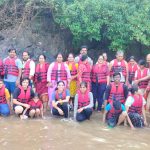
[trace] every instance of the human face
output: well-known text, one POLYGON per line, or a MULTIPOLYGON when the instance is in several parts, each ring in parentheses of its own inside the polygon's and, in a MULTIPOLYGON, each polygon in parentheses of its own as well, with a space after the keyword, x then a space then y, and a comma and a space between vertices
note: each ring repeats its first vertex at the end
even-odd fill
POLYGON ((102 56, 101 55, 98 59, 98 63, 101 64, 105 61, 104 60, 102 56))
POLYGON ((27 52, 23 52, 22 59, 23 57, 23 61, 27 61, 29 58, 29 56, 27 52))
POLYGON ((81 85, 80 88, 81 93, 85 93, 87 89, 84 85, 81 85))
POLYGON ((23 89, 27 89, 28 85, 29 85, 29 81, 28 80, 24 80, 22 83, 22 85, 23 89))
POLYGON ((38 97, 34 97, 33 101, 34 99, 34 102, 38 102, 39 98, 38 97))
POLYGON ((134 59, 130 59, 130 61, 129 61, 131 65, 134 65, 135 64, 135 60, 134 59))
POLYGON ((82 56, 83 55, 86 55, 87 53, 87 48, 82 48, 80 52, 82 56))
POLYGON ((2 80, 1 82, 0 80, 0 90, 2 88, 3 84, 2 80))
POLYGON ((57 59, 56 59, 58 63, 61 63, 63 60, 63 58, 61 54, 58 54, 57 59))
POLYGON ((119 54, 117 55, 116 56, 117 60, 119 61, 123 60, 124 56, 123 54, 119 54))
POLYGON ((45 61, 45 59, 43 55, 40 55, 39 58, 39 63, 44 63, 45 61))
POLYGON ((114 81, 115 83, 119 83, 121 78, 120 75, 116 75, 115 77, 114 75, 114 81))
POLYGON ((59 91, 63 91, 65 87, 64 83, 60 82, 57 86, 57 87, 59 91))
POLYGON ((73 62, 74 60, 74 58, 72 54, 69 54, 68 59, 69 62, 73 62))
POLYGON ((11 50, 9 53, 9 57, 12 58, 13 58, 17 55, 16 54, 15 50, 11 50))
POLYGON ((139 67, 142 71, 145 67, 144 65, 139 65, 139 67))

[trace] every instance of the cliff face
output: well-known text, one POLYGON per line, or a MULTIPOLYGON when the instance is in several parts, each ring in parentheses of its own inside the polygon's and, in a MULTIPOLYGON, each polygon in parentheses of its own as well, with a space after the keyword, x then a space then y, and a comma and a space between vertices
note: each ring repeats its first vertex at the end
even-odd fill
POLYGON ((21 55, 24 50, 28 50, 31 54, 31 58, 37 59, 38 55, 42 53, 46 54, 48 61, 52 61, 59 50, 65 54, 69 52, 68 51, 73 46, 71 45, 72 41, 72 36, 70 32, 66 29, 62 29, 56 24, 55 24, 51 15, 47 15, 43 14, 45 15, 39 16, 35 19, 34 20, 27 23, 21 24, 18 26, 13 27, 15 28, 10 28, 3 30, 0 31, 0 53, 2 58, 6 56, 7 54, 7 50, 12 47, 17 49, 18 55, 22 56, 21 55))

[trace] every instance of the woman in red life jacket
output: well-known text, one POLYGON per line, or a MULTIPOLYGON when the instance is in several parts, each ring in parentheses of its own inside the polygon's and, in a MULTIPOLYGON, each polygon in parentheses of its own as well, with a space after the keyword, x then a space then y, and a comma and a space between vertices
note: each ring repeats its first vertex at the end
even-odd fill
POLYGON ((49 101, 48 94, 47 78, 47 70, 48 72, 49 63, 46 62, 46 56, 42 54, 38 56, 39 60, 39 63, 36 65, 35 74, 34 80, 36 92, 39 94, 41 101, 42 99, 44 112, 46 112, 48 104, 48 99, 49 101))
MULTIPOLYGON (((149 69, 145 67, 146 63, 145 60, 141 60, 137 63, 139 64, 139 68, 135 73, 135 84, 137 79, 138 80, 145 77, 149 75, 149 69)), ((138 83, 138 86, 142 95, 144 95, 145 91, 146 88, 148 84, 148 80, 144 80, 146 81, 142 81, 138 83)))
POLYGON ((69 90, 65 88, 65 82, 63 81, 58 81, 57 83, 57 87, 55 91, 53 91, 52 96, 52 114, 58 116, 64 116, 64 118, 68 118, 68 103, 70 98, 70 94, 69 90))
POLYGON ((86 82, 81 82, 80 85, 80 87, 75 97, 74 104, 74 118, 78 121, 80 122, 88 119, 89 120, 92 114, 93 102, 93 94, 90 92, 89 91, 87 87, 88 87, 86 82))
POLYGON ((87 59, 88 58, 87 55, 82 55, 81 59, 81 63, 79 64, 78 71, 78 85, 80 85, 80 83, 84 81, 85 82, 87 83, 88 87, 87 87, 89 91, 91 88, 91 69, 92 69, 90 64, 89 63, 87 59))
POLYGON ((44 118, 43 115, 43 106, 42 102, 39 98, 38 93, 35 93, 34 97, 29 103, 30 107, 29 111, 29 115, 31 118, 36 117, 40 117, 40 115, 43 119, 44 118))
POLYGON ((128 73, 129 75, 128 79, 130 86, 134 80, 135 74, 135 72, 139 69, 138 65, 135 60, 134 56, 131 56, 129 59, 128 65, 128 69, 129 71, 128 73))
POLYGON ((63 62, 63 55, 60 53, 58 53, 57 56, 56 61, 50 64, 49 68, 48 69, 47 75, 48 89, 49 99, 50 107, 51 109, 52 103, 52 94, 54 90, 55 92, 56 86, 57 88, 57 83, 58 81, 62 81, 64 82, 66 87, 69 87, 71 78, 71 76, 69 68, 67 64, 63 62))
POLYGON ((97 64, 94 65, 92 69, 92 91, 94 99, 94 110, 96 105, 96 99, 98 103, 98 105, 97 110, 100 111, 101 111, 101 108, 103 103, 103 99, 104 93, 106 89, 106 85, 110 84, 109 83, 109 70, 108 66, 104 60, 103 56, 101 54, 98 59, 97 64))
POLYGON ((0 79, 0 115, 3 116, 8 116, 10 113, 11 108, 10 105, 10 96, 9 92, 7 88, 6 89, 2 79, 0 79))
POLYGON ((126 85, 128 84, 128 65, 126 61, 124 59, 124 52, 122 51, 117 51, 116 55, 116 59, 112 60, 110 63, 110 68, 109 66, 111 81, 115 81, 113 79, 113 75, 115 72, 119 72, 121 75, 121 79, 120 81, 127 84, 126 85))
POLYGON ((107 122, 108 126, 113 127, 117 126, 115 125, 120 125, 125 119, 127 117, 129 123, 132 129, 133 128, 134 128, 130 120, 130 118, 129 118, 124 105, 122 104, 121 103, 121 102, 116 100, 115 97, 115 95, 113 100, 114 101, 112 101, 108 104, 106 105, 105 110, 103 116, 103 121, 104 123, 107 122))
POLYGON ((66 61, 67 66, 68 65, 71 75, 71 80, 69 89, 70 91, 70 95, 72 102, 74 99, 74 97, 76 93, 77 89, 77 82, 78 68, 78 63, 75 63, 74 60, 74 56, 71 52, 68 56, 68 61, 66 61))
POLYGON ((103 54, 102 52, 102 55, 104 59, 104 61, 107 65, 109 68, 109 63, 107 59, 108 59, 107 55, 108 54, 104 52, 103 54))
POLYGON ((21 82, 21 86, 20 84, 15 90, 13 94, 13 106, 15 113, 15 114, 20 115, 24 114, 25 113, 22 113, 30 108, 30 105, 28 104, 30 100, 34 97, 34 93, 30 86, 29 87, 29 82, 30 82, 29 78, 23 78, 21 82))
POLYGON ((144 98, 141 94, 140 95, 138 91, 138 87, 137 85, 133 85, 130 90, 131 94, 132 95, 129 95, 127 99, 125 104, 126 108, 127 111, 130 119, 134 127, 144 127, 142 126, 147 125, 145 110, 144 106, 146 103, 145 99, 144 98))

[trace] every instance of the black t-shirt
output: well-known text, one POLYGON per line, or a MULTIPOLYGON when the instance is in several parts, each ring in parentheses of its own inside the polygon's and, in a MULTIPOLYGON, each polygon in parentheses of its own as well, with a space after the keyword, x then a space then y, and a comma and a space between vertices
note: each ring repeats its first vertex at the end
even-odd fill
MULTIPOLYGON (((18 99, 19 94, 20 96, 21 90, 20 88, 16 88, 13 94, 13 99, 18 99)), ((30 98, 31 100, 34 96, 34 92, 31 88, 30 94, 30 98)), ((26 91, 25 90, 25 92, 26 92, 26 91)))

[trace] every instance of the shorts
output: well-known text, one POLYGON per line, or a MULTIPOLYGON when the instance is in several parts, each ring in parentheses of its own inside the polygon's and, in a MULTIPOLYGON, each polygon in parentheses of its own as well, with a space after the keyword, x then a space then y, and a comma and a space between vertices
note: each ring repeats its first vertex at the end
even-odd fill
POLYGON ((135 127, 139 128, 144 127, 144 122, 143 118, 140 114, 136 113, 130 113, 128 114, 131 121, 134 127, 135 127))

